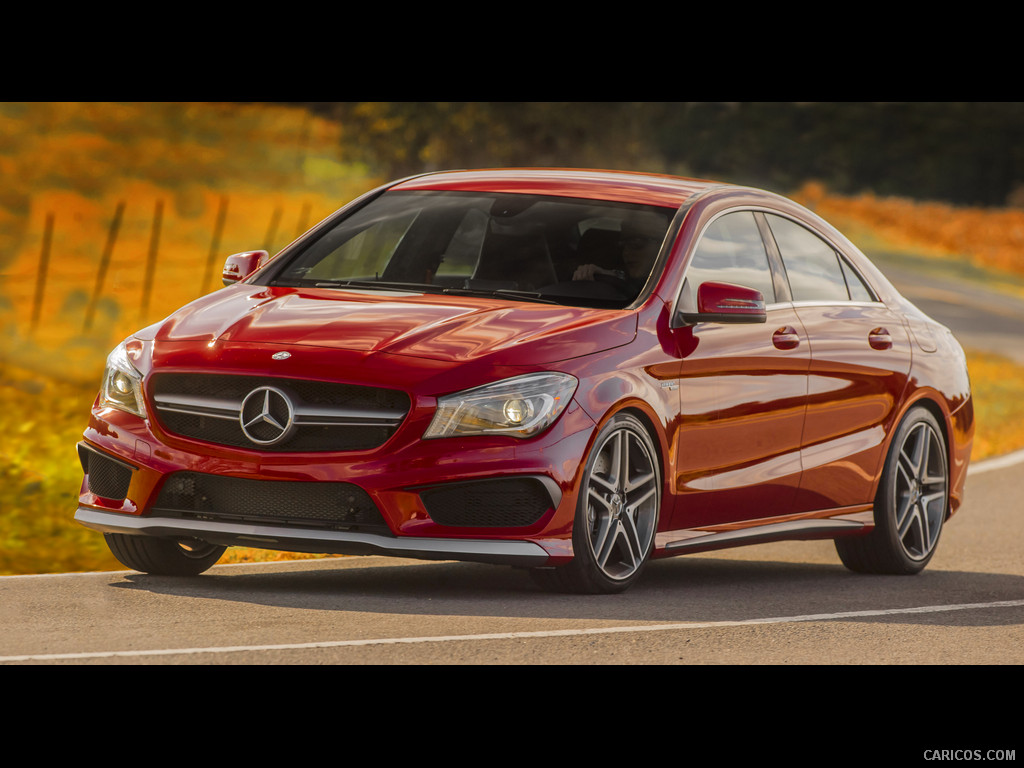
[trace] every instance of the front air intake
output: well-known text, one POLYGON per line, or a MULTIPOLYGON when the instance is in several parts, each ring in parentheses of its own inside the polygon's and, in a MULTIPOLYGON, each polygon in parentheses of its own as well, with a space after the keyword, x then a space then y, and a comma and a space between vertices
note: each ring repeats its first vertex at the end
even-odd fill
POLYGON ((420 496, 429 515, 437 524, 454 527, 525 527, 538 522, 545 513, 554 506, 551 496, 542 482, 535 478, 503 478, 453 483, 420 491, 420 496))
POLYGON ((127 496, 134 469, 130 465, 85 446, 79 445, 79 454, 83 469, 87 477, 87 486, 90 492, 102 498, 118 501, 123 501, 127 496))
POLYGON ((168 516, 195 519, 344 530, 354 530, 386 534, 391 533, 374 502, 361 487, 345 482, 285 481, 250 479, 183 471, 168 476, 153 507, 153 512, 168 516))

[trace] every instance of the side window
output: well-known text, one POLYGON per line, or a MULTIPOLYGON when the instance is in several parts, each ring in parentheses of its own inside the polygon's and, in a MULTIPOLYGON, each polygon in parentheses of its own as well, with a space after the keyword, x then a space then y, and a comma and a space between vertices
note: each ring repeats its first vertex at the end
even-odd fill
POLYGON ((714 221, 704 234, 694 253, 686 274, 679 305, 683 312, 696 312, 696 293, 699 286, 707 281, 731 283, 755 289, 762 293, 767 304, 773 303, 776 297, 766 250, 752 212, 742 211, 724 215, 714 221))
POLYGON ((850 298, 855 301, 864 301, 869 302, 877 300, 873 292, 864 282, 860 275, 841 257, 840 261, 850 294, 850 298))
POLYGON ((829 244, 802 226, 782 217, 768 214, 766 217, 779 249, 788 277, 794 301, 847 301, 850 297, 839 256, 829 244))

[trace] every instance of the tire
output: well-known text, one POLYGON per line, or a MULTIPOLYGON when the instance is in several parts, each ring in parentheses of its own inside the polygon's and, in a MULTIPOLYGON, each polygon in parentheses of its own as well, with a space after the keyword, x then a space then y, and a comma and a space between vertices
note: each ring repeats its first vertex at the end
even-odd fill
POLYGON ((661 470, 657 452, 648 432, 635 417, 619 414, 599 432, 586 462, 581 481, 572 535, 574 560, 568 565, 553 569, 535 569, 532 573, 534 580, 545 589, 582 593, 603 594, 623 592, 636 582, 650 556, 659 519, 662 489, 661 470))
POLYGON ((172 539, 116 534, 104 534, 108 547, 117 559, 128 568, 149 574, 175 576, 197 576, 213 566, 225 551, 227 547, 215 545, 196 539, 172 539))
POLYGON ((910 411, 897 428, 885 463, 874 506, 875 526, 871 533, 864 536, 835 539, 836 549, 843 564, 851 570, 863 573, 909 575, 921 572, 934 555, 948 509, 949 497, 949 471, 946 446, 942 431, 935 417, 922 407, 910 411))

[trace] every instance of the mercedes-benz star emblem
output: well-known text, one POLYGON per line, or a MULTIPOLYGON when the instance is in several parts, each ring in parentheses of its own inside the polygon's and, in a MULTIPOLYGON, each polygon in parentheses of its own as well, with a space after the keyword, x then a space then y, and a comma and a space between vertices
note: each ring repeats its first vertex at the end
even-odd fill
POLYGON ((275 387, 265 386, 253 390, 244 399, 239 416, 240 425, 244 433, 251 441, 260 445, 271 445, 281 442, 291 434, 294 426, 294 408, 290 399, 285 393, 275 387))

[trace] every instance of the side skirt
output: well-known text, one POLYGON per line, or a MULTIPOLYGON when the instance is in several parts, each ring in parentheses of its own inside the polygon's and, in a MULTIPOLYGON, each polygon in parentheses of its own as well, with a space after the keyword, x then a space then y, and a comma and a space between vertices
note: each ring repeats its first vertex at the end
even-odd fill
POLYGON ((870 504, 836 510, 819 511, 800 516, 787 516, 779 518, 769 518, 700 528, 658 532, 655 544, 655 556, 667 556, 785 540, 832 538, 838 536, 870 531, 874 527, 873 508, 870 504))

